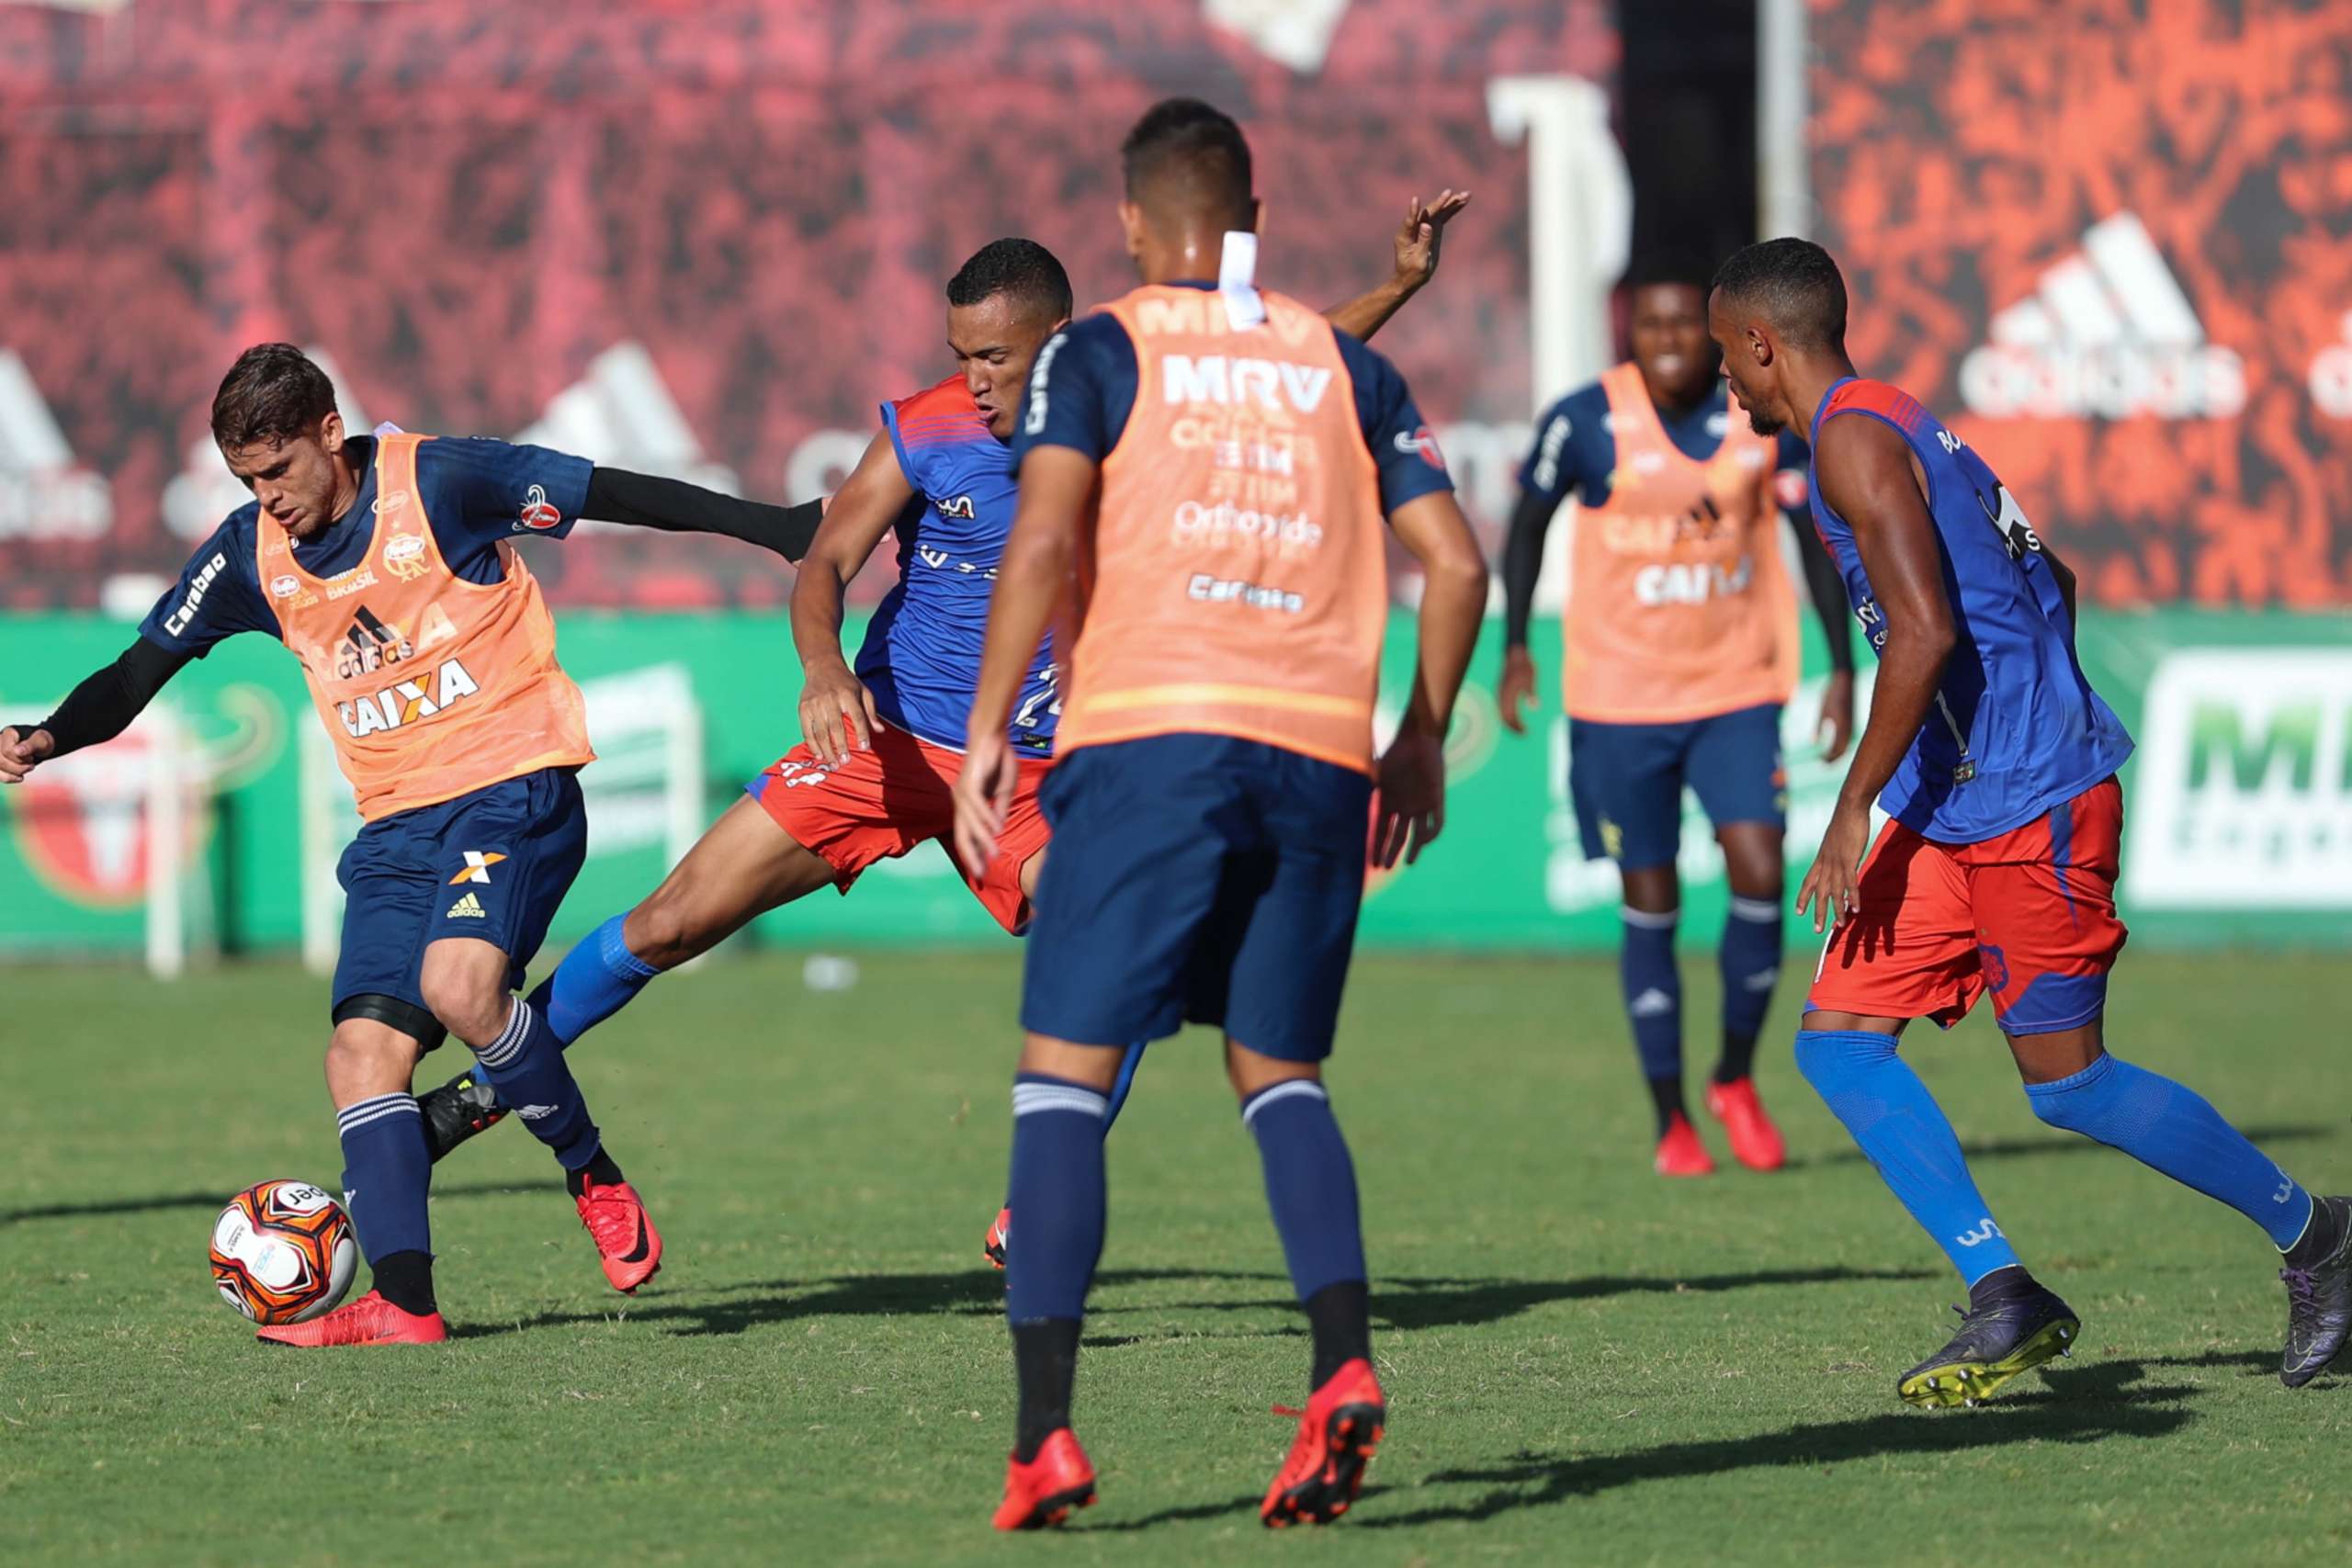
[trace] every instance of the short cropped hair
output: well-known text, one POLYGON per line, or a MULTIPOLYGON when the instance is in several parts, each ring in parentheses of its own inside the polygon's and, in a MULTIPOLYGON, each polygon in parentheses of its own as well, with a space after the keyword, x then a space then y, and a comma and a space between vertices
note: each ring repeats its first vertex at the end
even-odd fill
POLYGON ((1703 297, 1710 289, 1713 270, 1701 253, 1688 249, 1658 249, 1637 255, 1624 276, 1623 282, 1628 292, 1648 287, 1666 286, 1686 286, 1697 289, 1703 297))
POLYGON ((1250 149, 1238 125, 1227 114, 1197 98, 1178 97, 1159 101, 1140 118, 1122 142, 1121 154, 1127 199, 1149 207, 1157 199, 1170 199, 1233 229, 1248 227, 1253 219, 1254 179, 1250 149))
POLYGON ((284 343, 267 343, 250 347, 241 355, 220 385, 211 406, 210 422, 214 440, 224 449, 232 451, 259 442, 277 447, 287 440, 314 432, 327 414, 336 411, 335 394, 328 377, 296 346, 284 343))
POLYGON ((1027 238, 1007 237, 990 242, 970 256, 949 281, 944 293, 950 305, 959 307, 977 305, 999 294, 1005 294, 1057 321, 1069 319, 1074 311, 1074 294, 1063 265, 1044 246, 1027 238))
POLYGON ((1824 248, 1809 241, 1786 237, 1754 243, 1735 254, 1717 270, 1712 286, 1725 297, 1758 308, 1788 344, 1810 350, 1842 348, 1848 312, 1847 292, 1837 265, 1824 248))

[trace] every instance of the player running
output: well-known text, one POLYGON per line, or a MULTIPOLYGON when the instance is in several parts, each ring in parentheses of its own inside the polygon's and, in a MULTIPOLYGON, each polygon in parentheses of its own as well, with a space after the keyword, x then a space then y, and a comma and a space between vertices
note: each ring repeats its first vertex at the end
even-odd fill
POLYGON ((2116 773, 2132 743, 2084 677, 2074 653, 2074 580, 1988 467, 1918 403, 1890 385, 1859 378, 1843 344, 1848 297, 1835 263, 1817 244, 1782 238, 1740 251, 1715 276, 1709 322, 1737 400, 1761 434, 1810 422, 1814 514, 1881 660, 1874 698, 1849 776, 1797 904, 1831 930, 1795 1046, 1799 1067, 1970 1286, 1970 1305, 1952 1341, 1899 1379, 1900 1397, 1922 1407, 1973 1404, 2070 1347, 2080 1332, 2075 1313, 2027 1271, 1973 1183, 1951 1124, 1895 1046, 1905 1022, 1925 1016, 1948 1028, 1988 992, 2037 1117, 2114 1147, 2253 1219, 2283 1254, 2290 1310, 2280 1377, 2290 1388, 2304 1385, 2340 1351, 2352 1326, 2352 1203, 2310 1194, 2189 1089, 2106 1053, 2101 1024, 2109 974, 2127 935, 2114 908, 2122 801, 2116 773), (1871 843, 1872 797, 1893 818, 1871 843))
MULTIPOLYGON (((1645 261, 1630 275, 1632 358, 1549 409, 1524 468, 1505 553, 1506 660, 1497 698, 1505 726, 1524 734, 1521 707, 1535 696, 1537 669, 1527 649, 1528 626, 1550 518, 1572 490, 1578 496, 1564 629, 1563 703, 1569 718, 1570 786, 1587 857, 1617 862, 1623 884, 1621 982, 1632 1034, 1657 1116, 1654 1167, 1661 1176, 1705 1176, 1715 1168, 1684 1104, 1680 982, 1674 952, 1680 896, 1676 864, 1686 783, 1707 812, 1724 852, 1731 901, 1720 949, 1723 1045, 1704 1098, 1743 1166, 1778 1169, 1785 1149, 1754 1088, 1752 1059, 1782 960, 1785 787, 1780 745, 1781 712, 1799 674, 1796 612, 1778 547, 1776 476, 1801 491, 1805 451, 1792 435, 1770 442, 1731 422, 1706 321, 1707 272, 1671 258, 1645 261)), ((1826 761, 1842 755, 1852 728, 1853 663, 1838 572, 1809 526, 1796 527, 1799 551, 1833 664, 1818 724, 1826 761)))
POLYGON ((1010 1176, 1022 1238, 1008 1265, 1008 1311, 1021 1396, 999 1529, 1051 1526, 1094 1498, 1094 1471, 1069 1427, 1083 1305, 1103 1237, 1102 1124, 1125 1043, 1168 1035, 1188 1020, 1224 1026, 1227 1071, 1261 1148, 1271 1207, 1313 1336, 1312 1398, 1261 1512, 1271 1527, 1344 1513, 1384 1430, 1385 1402, 1370 1360, 1367 1290, 1351 1161, 1321 1084, 1360 908, 1373 779, 1382 790, 1374 848, 1381 864, 1417 854, 1442 823, 1442 737, 1484 609, 1487 570, 1406 385, 1388 363, 1295 301, 1252 287, 1258 217, 1249 148, 1235 122, 1202 102, 1170 99, 1148 111, 1125 141, 1123 224, 1144 286, 1055 337, 1036 359, 1016 441, 1021 502, 994 597, 954 797, 961 862, 982 872, 1008 854, 1025 778, 1011 723, 1057 605, 1077 572, 1057 762, 1045 783, 1045 811, 1055 828, 1026 964, 1010 1176), (1383 513, 1427 574, 1416 689, 1396 740, 1375 765, 1372 720, 1387 603, 1383 513))
MULTIPOLYGON (((866 868, 936 840, 955 857, 949 787, 959 768, 989 597, 1013 514, 1014 479, 1006 450, 1023 387, 1040 347, 1073 313, 1067 273, 1046 247, 1018 238, 997 240, 972 255, 947 284, 946 338, 959 369, 929 389, 881 406, 882 429, 827 508, 795 586, 791 617, 805 679, 798 712, 804 740, 762 773, 650 896, 576 945, 530 998, 566 1045, 629 1002, 656 976, 707 951, 761 914, 831 886, 845 895, 866 868), (854 670, 841 649, 844 592, 885 536, 897 533, 900 577, 871 619, 854 670)), ((1059 704, 1051 653, 1041 649, 1027 672, 1006 729, 1022 772, 1001 850, 984 867, 956 860, 976 897, 1010 933, 1024 931, 1047 832, 1035 795, 1050 759, 1059 704)), ((1394 273, 1387 282, 1329 313, 1343 329, 1369 337, 1435 274, 1443 226, 1469 198, 1450 190, 1430 204, 1411 201, 1394 240, 1394 273)), ((465 1075, 422 1098, 435 1158, 504 1115, 494 1088, 465 1075)), ((1261 526, 1258 513, 1227 513, 1198 525, 1216 535, 1261 526)), ((984 1235, 984 1252, 1001 1266, 1011 1216, 1001 1210, 984 1235)), ((1124 1061, 1113 1112, 1132 1078, 1136 1052, 1124 1061)))
POLYGON ((581 694, 557 662, 553 622, 513 536, 565 537, 579 516, 732 534, 793 557, 807 543, 815 510, 771 508, 532 446, 401 434, 347 435, 326 376, 290 344, 264 344, 240 356, 213 400, 210 430, 231 468, 254 495, 203 544, 118 661, 80 683, 46 722, 28 731, 0 728, 0 779, 17 782, 41 762, 118 735, 175 672, 226 637, 249 630, 279 638, 298 658, 365 823, 337 868, 346 902, 325 1067, 345 1160, 345 1200, 374 1276, 371 1291, 312 1322, 259 1329, 261 1340, 297 1346, 435 1343, 448 1336, 435 1299, 427 1207, 430 1160, 410 1077, 420 1058, 452 1032, 472 1048, 479 1071, 554 1153, 614 1288, 631 1292, 661 1267, 662 1239, 603 1140, 539 1011, 512 994, 585 854, 585 821, 576 771, 593 760, 581 694))

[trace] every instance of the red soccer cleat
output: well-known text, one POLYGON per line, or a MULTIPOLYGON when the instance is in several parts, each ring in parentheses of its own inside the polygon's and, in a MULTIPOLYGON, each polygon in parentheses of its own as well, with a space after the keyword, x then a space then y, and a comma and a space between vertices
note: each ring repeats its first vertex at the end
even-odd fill
POLYGON ((1091 1506, 1096 1499, 1095 1471, 1071 1431, 1065 1427, 1049 1435, 1034 1459, 1026 1463, 1009 1458, 1004 1498, 993 1516, 993 1526, 1000 1530, 1035 1529, 1060 1526, 1073 1509, 1091 1506))
POLYGON ((591 1176, 575 1201, 580 1216, 598 1248, 605 1275, 615 1290, 629 1294, 660 1270, 662 1248, 661 1237, 651 1224, 639 1197, 627 1182, 600 1186, 591 1176))
POLYGON ((449 1338, 446 1323, 437 1312, 423 1315, 406 1313, 372 1290, 361 1297, 313 1320, 258 1328, 257 1338, 263 1342, 303 1348, 358 1346, 438 1344, 449 1338))
POLYGON ((1724 1125, 1734 1157, 1752 1170, 1770 1171, 1781 1168, 1785 1162, 1785 1146, 1781 1135, 1761 1105, 1752 1077, 1744 1077, 1726 1084, 1709 1083, 1705 1097, 1706 1109, 1724 1125))
POLYGON ((1312 1396, 1304 1413, 1276 1407, 1276 1414, 1299 1414, 1299 1430, 1262 1503, 1261 1522, 1273 1529, 1302 1520, 1328 1524, 1345 1513, 1358 1494, 1365 1470, 1385 1433, 1385 1398, 1369 1362, 1359 1357, 1344 1363, 1312 1396))
POLYGON ((1011 1209, 1008 1207, 1001 1209, 984 1235, 983 1252, 988 1260, 999 1270, 1005 1269, 1008 1256, 1011 1209))
POLYGON ((1692 1125, 1682 1112, 1675 1111, 1657 1145, 1653 1166, 1657 1174, 1668 1177, 1702 1177, 1713 1174, 1716 1168, 1692 1125))

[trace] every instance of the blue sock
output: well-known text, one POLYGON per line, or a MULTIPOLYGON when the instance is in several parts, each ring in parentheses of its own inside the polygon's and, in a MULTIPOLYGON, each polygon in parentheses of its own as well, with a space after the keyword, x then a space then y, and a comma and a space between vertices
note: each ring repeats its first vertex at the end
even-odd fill
POLYGON ((337 1111, 337 1126, 345 1161, 345 1201, 363 1253, 372 1266, 379 1258, 400 1252, 430 1253, 427 1198, 431 1162, 415 1099, 403 1092, 371 1097, 337 1111))
POLYGON ((511 1107, 532 1134, 549 1147, 569 1172, 586 1169, 601 1148, 600 1135, 563 1056, 562 1043, 527 1000, 516 997, 506 1026, 494 1042, 475 1051, 478 1063, 503 1103, 511 1107))
POLYGON ((2102 1055, 2081 1072, 2052 1082, 2025 1086, 2035 1115, 2049 1124, 2075 1132, 2122 1151, 2175 1180, 2237 1210, 2263 1228, 2282 1252, 2301 1236, 2312 1213, 2311 1196, 2198 1094, 2175 1081, 2110 1055, 2102 1055))
POLYGON ((1298 1299, 1304 1303, 1329 1285, 1368 1279, 1361 1236, 1357 1190, 1351 1156, 1321 1084, 1312 1079, 1288 1079, 1261 1089, 1242 1102, 1240 1115, 1259 1144, 1268 1201, 1298 1299))
POLYGON ((1022 1072, 1015 1077, 1010 1191, 1019 1237, 1009 1249, 1007 1268, 1007 1316, 1013 1325, 1046 1319, 1080 1320, 1102 1244, 1106 1220, 1102 1124, 1108 1102, 1101 1090, 1046 1075, 1022 1072))
POLYGON ((1679 1078, 1682 1071, 1681 989, 1673 945, 1679 911, 1653 913, 1622 908, 1621 981, 1623 998, 1642 1069, 1647 1079, 1679 1078))
POLYGON ((529 1000, 565 1049, 588 1030, 626 1006, 661 970, 632 954, 622 938, 626 916, 614 916, 572 947, 557 969, 531 995, 529 1000))
POLYGON ((1147 1042, 1136 1042, 1126 1046, 1114 1084, 1110 1092, 1103 1129, 1105 1135, 1115 1122, 1130 1092, 1147 1042))
POLYGON ((1804 1031, 1796 1035, 1795 1055, 1798 1067, 1870 1159, 1896 1198, 1938 1244, 1970 1286, 1996 1269, 2018 1265, 2018 1260, 1974 1183, 1951 1126, 1916 1072, 1898 1056, 1894 1037, 1865 1032, 1804 1031))
POLYGON ((1761 1031, 1778 977, 1783 949, 1784 912, 1781 899, 1751 899, 1733 895, 1719 951, 1723 997, 1723 1027, 1726 1037, 1752 1042, 1761 1031))

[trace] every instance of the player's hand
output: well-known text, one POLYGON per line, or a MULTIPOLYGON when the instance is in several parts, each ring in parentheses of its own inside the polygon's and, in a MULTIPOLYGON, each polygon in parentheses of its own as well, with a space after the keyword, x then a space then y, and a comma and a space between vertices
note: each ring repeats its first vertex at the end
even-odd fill
POLYGON ((1396 865, 1399 856, 1409 865, 1442 829, 1444 818, 1444 762, 1442 740, 1425 730, 1408 728, 1400 731, 1378 762, 1376 804, 1371 857, 1374 866, 1385 870, 1396 865))
POLYGON ((843 664, 837 662, 807 674, 799 702, 799 719, 803 736, 828 766, 838 766, 847 760, 852 750, 871 751, 873 735, 879 723, 872 694, 843 664))
POLYGON ((1870 823, 1868 808, 1852 809, 1841 802, 1832 816, 1815 860, 1802 883, 1795 906, 1801 917, 1810 910, 1814 932, 1818 933, 1860 912, 1859 891, 1860 865, 1869 847, 1870 823))
POLYGON ((1408 292, 1417 290, 1431 279, 1437 270, 1445 224, 1467 204, 1471 193, 1448 189, 1426 205, 1418 197, 1409 200, 1394 244, 1396 282, 1408 292))
POLYGON ((1537 669, 1524 646, 1507 649, 1503 672, 1497 688, 1496 698, 1500 718, 1505 727, 1515 735, 1524 735, 1528 730, 1520 708, 1533 702, 1536 696, 1538 681, 1537 669))
POLYGON ((0 728, 0 783, 14 784, 22 782, 39 762, 51 755, 54 750, 53 737, 45 729, 21 730, 14 727, 0 728))
POLYGON ((1843 756, 1853 735, 1855 675, 1849 670, 1831 673, 1824 691, 1821 708, 1816 722, 1815 738, 1821 746, 1820 760, 1826 762, 1834 762, 1843 756))
POLYGON ((1001 726, 992 725, 971 733, 953 791, 955 842, 958 858, 969 876, 977 879, 995 857, 998 841, 1009 815, 1018 782, 1018 761, 1001 726))

